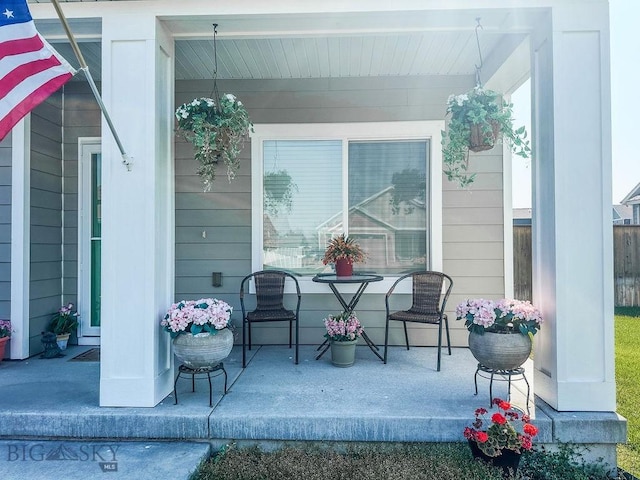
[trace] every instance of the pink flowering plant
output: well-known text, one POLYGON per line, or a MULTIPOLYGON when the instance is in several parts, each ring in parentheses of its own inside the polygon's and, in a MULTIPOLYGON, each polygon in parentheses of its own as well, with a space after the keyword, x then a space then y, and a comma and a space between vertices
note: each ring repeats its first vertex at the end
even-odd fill
POLYGON ((489 457, 498 457, 506 448, 520 454, 524 450, 532 450, 532 440, 538 433, 538 428, 531 424, 529 416, 521 413, 512 408, 510 403, 499 398, 494 398, 491 404, 497 407, 497 412, 492 414, 489 421, 485 416, 489 414, 488 410, 484 408, 475 409, 475 420, 471 427, 465 427, 463 434, 466 439, 476 443, 482 452, 489 457), (487 425, 486 429, 482 428, 487 425))
POLYGON ((74 303, 68 303, 68 304, 61 306, 51 320, 49 324, 48 330, 56 334, 57 335, 70 334, 76 331, 78 327, 78 313, 74 311, 74 303))
POLYGON ((214 334, 218 331, 228 327, 232 311, 232 307, 224 301, 210 298, 204 298, 197 300, 183 300, 172 305, 161 322, 161 326, 174 338, 183 333, 190 333, 195 335, 206 332, 214 334))
POLYGON ((9 337, 11 336, 11 324, 9 320, 0 320, 0 338, 9 337))
POLYGON ((344 312, 338 315, 330 315, 324 319, 324 322, 327 332, 324 336, 328 339, 335 342, 348 341, 354 340, 362 334, 363 328, 358 319, 354 313, 348 314, 344 312))
POLYGON ((482 335, 485 331, 499 333, 511 333, 519 331, 522 335, 535 334, 543 322, 542 316, 539 310, 533 306, 530 302, 511 299, 503 299, 496 301, 481 299, 469 299, 457 305, 456 314, 458 320, 464 319, 468 330, 482 335))

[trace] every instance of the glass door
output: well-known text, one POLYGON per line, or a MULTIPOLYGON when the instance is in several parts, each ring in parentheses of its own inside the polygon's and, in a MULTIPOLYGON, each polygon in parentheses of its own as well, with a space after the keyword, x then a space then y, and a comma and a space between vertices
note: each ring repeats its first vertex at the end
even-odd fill
POLYGON ((100 139, 92 139, 81 143, 81 156, 79 164, 79 241, 78 250, 79 258, 78 309, 80 317, 79 341, 83 344, 98 343, 100 334, 101 276, 101 150, 100 139))

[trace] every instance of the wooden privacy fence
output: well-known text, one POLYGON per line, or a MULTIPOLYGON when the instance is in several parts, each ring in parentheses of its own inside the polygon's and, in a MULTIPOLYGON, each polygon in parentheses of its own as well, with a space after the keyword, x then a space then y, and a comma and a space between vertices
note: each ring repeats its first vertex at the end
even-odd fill
MULTIPOLYGON (((640 307, 640 225, 614 225, 613 230, 614 265, 614 301, 616 307, 640 307)), ((526 300, 532 300, 532 265, 531 242, 531 225, 515 225, 513 229, 514 235, 514 298, 526 300)))

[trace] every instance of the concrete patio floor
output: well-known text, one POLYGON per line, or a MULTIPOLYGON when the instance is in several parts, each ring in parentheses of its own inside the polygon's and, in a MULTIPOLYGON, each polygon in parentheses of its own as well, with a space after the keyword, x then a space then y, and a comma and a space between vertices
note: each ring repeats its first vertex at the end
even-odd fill
MULTIPOLYGON (((196 380, 196 393, 191 393, 191 379, 180 379, 177 385, 179 403, 175 405, 172 393, 154 408, 108 408, 99 406, 99 362, 71 361, 73 357, 91 348, 75 346, 66 350, 65 357, 54 359, 33 358, 22 361, 3 361, 0 365, 0 439, 89 439, 185 441, 208 442, 215 447, 228 442, 269 444, 290 441, 356 442, 463 442, 462 431, 472 421, 475 408, 489 405, 489 379, 478 378, 479 395, 475 395, 474 376, 477 363, 467 348, 454 348, 451 357, 443 353, 441 372, 436 371, 436 348, 390 348, 388 364, 384 364, 365 346, 357 346, 356 364, 349 368, 337 368, 330 363, 330 353, 315 361, 315 346, 301 346, 299 365, 292 364, 293 351, 283 346, 263 346, 253 350, 246 369, 241 369, 241 347, 236 346, 224 363, 228 374, 228 393, 223 395, 223 376, 213 378, 213 407, 209 407, 207 378, 196 380)), ((615 457, 615 443, 626 441, 626 422, 613 412, 556 412, 537 397, 531 394, 531 415, 539 429, 538 444, 557 441, 607 444, 615 457)), ((512 404, 525 408, 524 381, 515 381, 512 386, 512 404)), ((507 382, 494 381, 493 396, 507 398, 507 382)), ((527 376, 534 392, 532 365, 527 362, 527 376)))
MULTIPOLYGON (((461 431, 472 419, 475 408, 489 405, 489 380, 478 379, 479 395, 475 396, 474 377, 476 363, 467 348, 455 348, 451 357, 444 354, 440 373, 435 370, 436 348, 390 348, 388 365, 384 365, 366 346, 358 346, 355 366, 339 369, 330 363, 330 351, 317 361, 315 346, 301 346, 299 365, 292 363, 293 351, 283 346, 263 346, 251 351, 251 359, 244 372, 241 367, 241 348, 236 346, 224 363, 228 376, 228 393, 223 396, 223 376, 213 377, 213 408, 208 405, 208 385, 206 377, 196 380, 196 393, 191 393, 191 378, 181 378, 177 383, 178 404, 174 406, 174 396, 170 395, 154 408, 99 408, 99 362, 71 361, 74 357, 90 348, 75 346, 65 350, 65 357, 54 359, 33 358, 22 361, 3 361, 0 365, 0 437, 19 438, 128 439, 270 441, 275 440, 421 442, 462 441, 461 431)), ((551 420, 540 408, 533 413, 543 440, 551 440, 551 420)), ((524 396, 517 391, 525 383, 518 380, 512 390, 515 403, 524 407, 524 396)), ((506 398, 507 383, 494 381, 493 395, 506 398)))

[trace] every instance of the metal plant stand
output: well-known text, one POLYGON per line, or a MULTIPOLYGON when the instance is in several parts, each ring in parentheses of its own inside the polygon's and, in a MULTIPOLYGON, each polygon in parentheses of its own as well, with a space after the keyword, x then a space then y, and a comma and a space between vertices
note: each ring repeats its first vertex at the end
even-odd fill
MULTIPOLYGON (((174 405, 178 403, 178 399, 176 387, 179 378, 180 378, 184 375, 191 375, 192 385, 192 392, 195 392, 195 379, 196 375, 206 375, 209 383, 209 406, 212 407, 212 389, 211 374, 215 372, 220 372, 224 374, 224 394, 227 394, 227 374, 222 361, 216 365, 211 367, 205 367, 193 369, 184 365, 179 365, 178 374, 174 382, 174 405)), ((217 376, 221 373, 219 373, 214 376, 217 376)))
POLYGON ((477 380, 478 376, 490 379, 489 388, 490 406, 492 406, 493 396, 492 389, 494 378, 497 375, 496 381, 508 381, 508 399, 510 401, 512 377, 516 377, 515 381, 523 379, 527 387, 526 404, 527 414, 530 414, 529 404, 530 394, 530 385, 525 375, 525 370, 522 366, 514 369, 493 369, 478 363, 474 377, 475 389, 475 395, 478 395, 478 385, 477 380))

